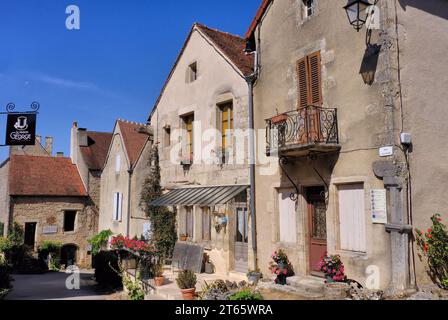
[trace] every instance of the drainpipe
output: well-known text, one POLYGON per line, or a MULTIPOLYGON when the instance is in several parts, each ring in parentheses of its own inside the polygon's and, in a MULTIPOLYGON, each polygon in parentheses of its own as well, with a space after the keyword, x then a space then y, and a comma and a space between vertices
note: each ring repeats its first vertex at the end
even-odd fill
POLYGON ((131 184, 133 172, 134 171, 132 167, 128 171, 129 176, 128 181, 128 191, 127 216, 126 235, 129 239, 130 235, 130 230, 131 212, 131 184))
POLYGON ((258 266, 257 262, 257 258, 256 217, 255 194, 255 148, 254 117, 253 94, 253 89, 254 83, 257 78, 258 74, 258 57, 257 50, 246 54, 254 54, 254 73, 244 78, 248 85, 248 96, 249 118, 249 150, 250 172, 250 203, 251 225, 252 248, 253 252, 254 260, 253 270, 256 270, 258 266))

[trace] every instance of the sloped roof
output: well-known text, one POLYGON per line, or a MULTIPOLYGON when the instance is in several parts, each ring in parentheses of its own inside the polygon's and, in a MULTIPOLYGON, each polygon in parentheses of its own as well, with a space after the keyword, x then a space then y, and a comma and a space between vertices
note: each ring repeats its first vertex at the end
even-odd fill
POLYGON ((9 181, 10 195, 17 196, 87 196, 87 193, 77 170, 76 166, 72 163, 70 158, 60 157, 45 157, 33 156, 14 155, 10 156, 9 181))
POLYGON ((259 23, 266 11, 269 7, 270 3, 274 0, 262 0, 262 2, 255 16, 250 25, 248 30, 245 35, 246 39, 251 37, 252 35, 259 23))
POLYGON ((100 170, 103 168, 111 141, 112 137, 112 133, 99 132, 87 131, 88 143, 88 147, 80 147, 80 151, 87 166, 90 170, 100 170))
POLYGON ((150 114, 148 120, 150 121, 153 114, 157 108, 157 106, 168 84, 170 79, 180 60, 194 31, 198 30, 204 34, 218 50, 220 50, 229 61, 236 66, 236 67, 243 76, 248 76, 253 73, 253 68, 254 64, 253 55, 246 55, 244 51, 246 46, 245 39, 239 36, 230 34, 219 30, 210 28, 200 23, 194 23, 190 32, 180 52, 177 57, 168 77, 165 82, 150 114))
POLYGON ((130 162, 132 167, 136 163, 145 145, 149 138, 149 134, 141 131, 143 127, 146 131, 148 128, 148 126, 144 124, 122 120, 121 119, 117 121, 117 124, 120 128, 121 133, 124 145, 130 162))

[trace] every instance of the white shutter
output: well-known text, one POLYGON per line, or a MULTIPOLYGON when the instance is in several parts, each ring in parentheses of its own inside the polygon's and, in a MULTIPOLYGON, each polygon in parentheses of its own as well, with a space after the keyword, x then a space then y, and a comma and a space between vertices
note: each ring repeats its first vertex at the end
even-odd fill
POLYGON ((113 220, 116 221, 118 220, 118 193, 114 193, 113 202, 113 220))
POLYGON ((122 200, 123 196, 120 192, 118 195, 118 219, 116 220, 121 221, 122 221, 122 200))
POLYGON ((342 250, 346 250, 360 252, 366 252, 366 236, 365 213, 365 199, 364 188, 362 184, 353 184, 351 185, 345 185, 338 187, 339 201, 340 239, 340 246, 342 250))
POLYGON ((296 202, 290 199, 291 190, 279 192, 279 228, 280 242, 289 243, 297 243, 296 217, 296 202))

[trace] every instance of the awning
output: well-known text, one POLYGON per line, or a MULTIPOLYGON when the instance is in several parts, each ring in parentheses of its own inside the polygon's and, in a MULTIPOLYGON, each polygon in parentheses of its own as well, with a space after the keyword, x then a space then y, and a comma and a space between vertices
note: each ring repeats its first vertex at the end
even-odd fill
POLYGON ((236 185, 234 186, 224 186, 204 187, 182 188, 175 189, 170 191, 161 197, 150 203, 151 206, 173 206, 177 205, 190 206, 194 205, 207 206, 212 206, 221 204, 225 204, 249 187, 246 185, 236 185))

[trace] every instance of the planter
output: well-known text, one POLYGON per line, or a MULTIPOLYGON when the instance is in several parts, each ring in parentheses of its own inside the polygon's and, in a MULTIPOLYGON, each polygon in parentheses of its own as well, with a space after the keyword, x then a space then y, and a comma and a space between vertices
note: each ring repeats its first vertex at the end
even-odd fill
POLYGON ((288 119, 288 116, 285 114, 280 114, 271 118, 271 122, 274 124, 276 124, 284 122, 288 119))
POLYGON ((163 277, 165 276, 159 276, 161 277, 155 277, 154 279, 155 283, 155 287, 156 286, 158 287, 163 286, 165 278, 163 277))
POLYGON ((214 273, 214 269, 212 264, 207 262, 206 264, 205 262, 205 273, 208 274, 212 274, 214 273))
POLYGON ((185 242, 188 240, 188 236, 184 235, 182 235, 178 238, 180 238, 180 241, 185 242))
POLYGON ((261 277, 261 274, 252 274, 254 275, 249 275, 248 278, 249 283, 252 284, 257 285, 261 277))
POLYGON ((283 275, 278 275, 275 281, 276 284, 281 285, 285 285, 287 284, 286 279, 287 278, 286 275, 281 274, 283 275))
POLYGON ((326 278, 326 283, 329 284, 335 283, 335 281, 334 281, 332 276, 328 276, 324 277, 326 278))
POLYGON ((194 288, 190 288, 192 289, 181 289, 181 292, 184 300, 194 300, 195 294, 196 289, 194 288))

